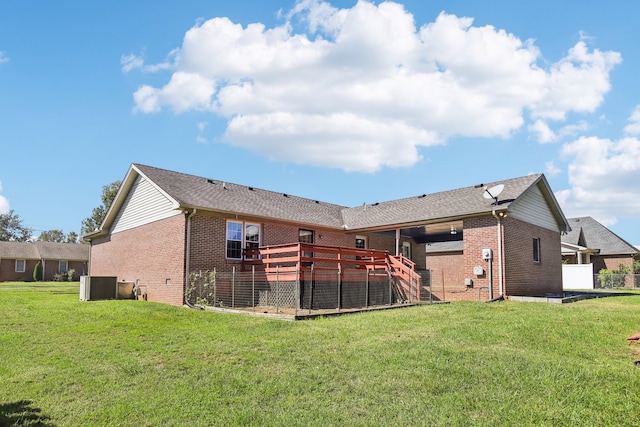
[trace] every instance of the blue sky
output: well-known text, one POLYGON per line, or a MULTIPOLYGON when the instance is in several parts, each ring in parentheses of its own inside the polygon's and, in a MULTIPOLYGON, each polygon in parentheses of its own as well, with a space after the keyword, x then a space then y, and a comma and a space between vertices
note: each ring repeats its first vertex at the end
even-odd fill
POLYGON ((52 229, 80 232, 81 221, 99 204, 102 186, 122 178, 131 163, 140 163, 350 206, 411 196, 544 172, 567 217, 593 216, 632 244, 640 244, 640 88, 636 81, 640 69, 639 26, 640 3, 624 1, 406 1, 397 3, 341 1, 128 1, 96 2, 2 1, 0 8, 0 213, 12 208, 35 233, 52 229))

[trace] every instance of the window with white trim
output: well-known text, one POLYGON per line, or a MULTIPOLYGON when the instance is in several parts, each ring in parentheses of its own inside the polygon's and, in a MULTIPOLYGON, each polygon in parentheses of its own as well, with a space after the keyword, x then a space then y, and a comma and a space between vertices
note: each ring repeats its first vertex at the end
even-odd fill
POLYGON ((260 235, 260 230, 261 228, 259 224, 229 220, 227 221, 226 238, 226 257, 229 259, 242 259, 243 249, 250 248, 258 248, 261 242, 260 235))
MULTIPOLYGON (((245 231, 245 235, 244 239, 245 245, 245 249, 255 249, 259 248, 260 244, 260 225, 251 223, 245 223, 244 229, 245 231)), ((249 258, 257 258, 256 256, 252 256, 249 258)))
POLYGON ((23 259, 16 259, 15 262, 15 272, 21 272, 21 273, 25 272, 26 266, 26 261, 23 259))
POLYGON ((534 263, 540 263, 541 261, 540 240, 539 238, 533 238, 533 259, 534 263))
POLYGON ((64 273, 68 271, 68 261, 64 260, 60 260, 59 263, 58 271, 61 273, 64 273))

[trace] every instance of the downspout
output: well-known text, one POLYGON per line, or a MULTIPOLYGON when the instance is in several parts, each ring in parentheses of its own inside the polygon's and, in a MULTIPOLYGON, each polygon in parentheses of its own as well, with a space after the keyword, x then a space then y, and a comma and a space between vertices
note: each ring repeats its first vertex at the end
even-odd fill
POLYGON ((502 216, 498 214, 493 209, 492 214, 497 220, 497 227, 498 249, 498 274, 499 294, 499 298, 504 298, 503 279, 503 266, 502 243, 502 226, 501 222, 502 216))
POLYGON ((191 219, 195 214, 197 210, 195 207, 187 216, 186 219, 187 223, 185 257, 185 272, 184 283, 183 296, 184 302, 188 307, 196 309, 203 309, 202 307, 198 307, 193 305, 188 301, 187 296, 187 288, 189 280, 190 251, 191 231, 191 219))

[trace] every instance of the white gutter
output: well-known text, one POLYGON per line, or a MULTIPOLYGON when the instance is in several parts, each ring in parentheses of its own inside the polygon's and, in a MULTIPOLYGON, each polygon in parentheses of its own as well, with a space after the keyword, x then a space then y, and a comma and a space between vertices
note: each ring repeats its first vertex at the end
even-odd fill
POLYGON ((187 216, 187 230, 185 254, 185 273, 183 291, 183 298, 186 305, 192 308, 197 308, 188 302, 186 297, 187 293, 187 289, 189 276, 190 254, 191 219, 195 214, 197 210, 195 207, 187 216))
POLYGON ((503 265, 502 242, 502 226, 501 219, 506 216, 506 212, 500 212, 498 215, 494 209, 491 214, 497 219, 497 226, 498 248, 498 272, 499 296, 504 297, 503 278, 503 265))

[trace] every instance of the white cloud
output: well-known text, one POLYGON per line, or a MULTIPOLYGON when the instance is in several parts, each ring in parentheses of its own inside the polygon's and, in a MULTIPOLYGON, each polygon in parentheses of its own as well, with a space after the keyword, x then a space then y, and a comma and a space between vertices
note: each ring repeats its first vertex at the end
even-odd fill
POLYGON ((554 176, 559 174, 559 173, 563 171, 556 166, 555 165, 553 161, 550 161, 545 163, 545 168, 546 172, 545 173, 550 176, 554 176))
POLYGON ((554 120, 564 120, 568 112, 593 112, 602 103, 604 95, 610 90, 609 73, 613 67, 622 61, 620 53, 614 52, 602 52, 597 49, 590 53, 584 40, 579 42, 570 49, 568 55, 557 63, 552 65, 550 70, 546 75, 546 83, 542 89, 546 92, 544 97, 531 106, 532 116, 554 120))
POLYGON ((559 191, 556 195, 565 213, 569 217, 589 215, 606 224, 612 224, 620 217, 640 217, 640 188, 637 184, 640 180, 640 140, 634 137, 628 137, 615 141, 593 137, 582 137, 564 146, 561 152, 564 157, 570 160, 568 170, 570 189, 559 191))
POLYGON ((199 122, 198 124, 197 122, 198 134, 196 140, 198 143, 205 144, 208 142, 206 138, 203 135, 205 129, 208 123, 204 122, 199 122))
POLYGON ((539 143, 548 143, 561 141, 564 138, 569 137, 573 137, 588 130, 590 125, 585 121, 581 121, 560 127, 557 131, 552 130, 548 123, 540 119, 538 119, 527 127, 528 130, 539 143))
POLYGON ((629 123, 624 129, 625 134, 630 135, 640 135, 640 105, 636 106, 629 119, 629 123))
MULTIPOLYGON (((593 112, 609 89, 609 72, 621 59, 617 52, 590 51, 583 39, 570 49, 566 57, 545 69, 540 66, 541 54, 534 43, 490 26, 474 27, 472 19, 441 13, 435 21, 417 28, 413 15, 393 1, 376 4, 361 0, 351 8, 339 9, 319 0, 298 1, 282 25, 268 28, 258 22, 244 27, 224 17, 199 22, 185 34, 181 48, 172 51, 162 67, 175 69, 168 83, 160 88, 144 84, 134 93, 135 111, 153 113, 167 107, 177 113, 190 110, 209 111, 228 120, 224 141, 277 159, 357 171, 374 171, 382 167, 411 166, 421 159, 418 148, 442 143, 453 136, 506 138, 525 124, 527 114, 536 120, 527 129, 542 142, 555 141, 563 131, 551 131, 549 120, 565 120, 567 112, 593 112)), ((140 56, 126 55, 121 59, 124 73, 134 69, 153 70, 140 56)))
POLYGON ((549 127, 547 123, 541 120, 537 120, 528 126, 529 132, 533 134, 536 138, 538 142, 543 143, 547 143, 556 141, 557 137, 554 131, 549 127))
POLYGON ((144 72, 155 72, 172 68, 172 62, 177 50, 173 49, 169 54, 164 62, 157 64, 147 65, 145 63, 143 55, 130 54, 121 56, 121 70, 125 74, 135 69, 139 69, 144 72))
POLYGON ((128 55, 122 55, 121 58, 122 72, 127 73, 132 70, 142 68, 144 65, 144 61, 142 57, 133 54, 128 55))
MULTIPOLYGON (((9 212, 10 210, 9 201, 4 196, 0 195, 0 214, 5 214, 9 212)), ((1 181, 0 184, 0 192, 3 190, 1 181)))
POLYGON ((2 63, 9 62, 10 59, 3 53, 5 52, 0 51, 0 63, 2 63))

